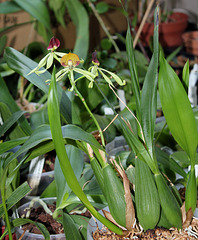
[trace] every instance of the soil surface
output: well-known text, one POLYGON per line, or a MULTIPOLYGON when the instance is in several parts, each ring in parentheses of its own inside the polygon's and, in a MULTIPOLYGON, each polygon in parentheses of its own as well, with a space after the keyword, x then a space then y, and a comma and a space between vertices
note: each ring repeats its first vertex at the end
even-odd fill
MULTIPOLYGON (((39 222, 45 225, 45 226, 51 235, 55 234, 59 234, 64 233, 64 230, 62 224, 58 222, 50 215, 45 212, 42 206, 40 206, 36 208, 32 208, 31 211, 29 219, 30 219, 36 222, 39 222)), ((25 224, 27 225, 23 225, 22 229, 25 231, 26 231, 37 234, 41 234, 41 233, 35 225, 31 224, 25 224)), ((54 212, 56 207, 55 204, 51 204, 53 205, 48 205, 48 208, 53 212, 54 212)))
POLYGON ((130 232, 124 237, 122 237, 113 233, 104 227, 102 230, 97 229, 93 234, 93 239, 96 240, 124 240, 131 239, 140 240, 138 239, 144 240, 148 240, 146 239, 153 240, 173 240, 171 239, 178 240, 189 240, 198 239, 198 220, 194 219, 193 220, 191 224, 188 228, 178 231, 179 230, 173 228, 169 229, 157 228, 153 230, 147 230, 146 232, 138 231, 136 230, 138 229, 134 229, 130 232))

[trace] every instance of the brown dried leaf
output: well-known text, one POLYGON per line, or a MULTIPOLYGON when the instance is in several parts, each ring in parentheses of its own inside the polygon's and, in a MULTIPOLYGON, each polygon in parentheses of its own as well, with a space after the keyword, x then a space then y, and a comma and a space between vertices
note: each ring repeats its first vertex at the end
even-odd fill
POLYGON ((124 170, 123 172, 123 181, 125 194, 126 210, 126 227, 129 231, 130 230, 132 229, 135 222, 135 211, 133 203, 131 196, 130 186, 130 182, 124 170))
POLYGON ((114 167, 116 171, 117 171, 121 178, 123 178, 123 173, 124 171, 119 165, 116 161, 115 159, 111 158, 110 159, 110 160, 114 167))
POLYGON ((182 222, 183 224, 186 220, 186 216, 185 205, 185 201, 184 201, 181 207, 182 218, 182 222))
POLYGON ((186 228, 187 227, 191 224, 193 216, 193 212, 191 208, 190 208, 186 214, 186 219, 184 223, 183 224, 183 228, 186 228))
POLYGON ((125 230, 127 229, 117 223, 113 217, 112 217, 111 213, 105 210, 102 210, 103 213, 105 217, 106 218, 121 229, 124 230, 125 230))

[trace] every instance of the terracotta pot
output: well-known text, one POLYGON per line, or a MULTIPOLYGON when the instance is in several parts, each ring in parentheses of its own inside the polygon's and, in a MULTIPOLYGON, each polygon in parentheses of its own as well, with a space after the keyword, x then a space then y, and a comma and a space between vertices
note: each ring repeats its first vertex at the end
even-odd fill
MULTIPOLYGON (((181 45, 182 43, 182 34, 185 30, 188 24, 188 15, 187 15, 183 13, 174 12, 170 17, 171 21, 167 22, 160 23, 159 28, 159 40, 162 46, 165 47, 176 47, 181 45)), ((153 36, 154 26, 154 25, 155 24, 146 22, 142 30, 141 36, 140 37, 141 41, 144 46, 149 46, 149 41, 151 36, 153 36)))
POLYGON ((194 55, 198 55, 198 31, 189 31, 191 32, 187 32, 182 35, 183 41, 185 46, 186 52, 194 55))

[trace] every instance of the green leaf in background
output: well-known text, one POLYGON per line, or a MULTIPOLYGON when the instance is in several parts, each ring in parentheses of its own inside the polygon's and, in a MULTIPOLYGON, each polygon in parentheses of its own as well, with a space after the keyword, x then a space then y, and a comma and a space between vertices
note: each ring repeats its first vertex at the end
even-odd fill
POLYGON ((35 225, 41 232, 44 237, 45 240, 50 240, 50 235, 48 231, 45 226, 41 223, 33 221, 29 219, 21 218, 16 218, 18 219, 13 219, 13 221, 12 222, 14 227, 18 227, 29 223, 35 225))
MULTIPOLYGON (((7 206, 7 210, 11 209, 11 207, 13 207, 15 205, 24 197, 31 191, 31 189, 27 182, 25 182, 22 184, 14 191, 12 193, 8 198, 6 201, 7 206)), ((0 217, 2 217, 4 213, 3 211, 4 211, 1 203, 0 205, 0 217)))
POLYGON ((15 139, 1 143, 0 144, 0 154, 1 154, 13 148, 18 146, 19 145, 24 143, 28 138, 29 137, 25 137, 21 138, 15 139))
POLYGON ((85 60, 87 56, 89 45, 89 18, 87 13, 84 7, 80 1, 78 0, 68 0, 66 1, 65 2, 66 6, 69 12, 70 16, 76 27, 76 36, 77 36, 73 52, 79 56, 79 58, 85 60))
MULTIPOLYGON (((18 51, 12 48, 6 48, 5 52, 4 57, 9 67, 15 71, 19 74, 23 76, 29 81, 31 82, 40 89, 44 92, 48 94, 48 91, 49 87, 46 83, 46 80, 50 80, 51 78, 51 74, 47 71, 39 76, 34 73, 29 75, 28 74, 31 70, 35 68, 38 64, 18 51)), ((60 99, 61 109, 61 113, 64 117, 67 122, 71 124, 71 103, 69 99, 65 93, 60 86, 58 86, 58 90, 59 94, 58 95, 60 99)), ((1 100, 1 95, 0 98, 1 100)))
POLYGON ((22 8, 17 4, 13 1, 6 1, 1 3, 0 4, 0 14, 5 14, 17 12, 22 10, 22 8))
POLYGON ((108 39, 106 38, 101 40, 101 45, 102 49, 107 50, 111 49, 112 45, 111 41, 108 39))
POLYGON ((63 222, 64 230, 66 238, 67 239, 78 240, 82 240, 82 238, 78 229, 74 221, 69 214, 65 213, 63 213, 63 222))
POLYGON ((139 81, 138 77, 137 68, 134 51, 133 46, 133 41, 130 30, 130 29, 129 25, 128 28, 126 38, 126 47, 129 64, 129 68, 131 76, 131 86, 130 84, 132 91, 133 95, 135 95, 136 103, 136 115, 139 120, 140 116, 140 92, 139 81))
MULTIPOLYGON (((2 136, 15 122, 16 124, 16 121, 27 111, 18 111, 20 112, 16 112, 11 115, 10 118, 9 118, 5 121, 3 125, 0 126, 0 136, 2 136)), ((1 104, 3 103, 0 103, 0 110, 1 108, 1 104)))
MULTIPOLYGON (((19 111, 20 109, 11 95, 6 85, 6 84, 1 76, 0 77, 0 102, 4 103, 9 109, 11 113, 13 113, 19 111)), ((31 130, 29 125, 27 121, 23 115, 18 121, 21 127, 26 134, 27 135, 31 134, 31 130)))
POLYGON ((182 73, 182 77, 184 88, 185 88, 186 92, 188 92, 189 80, 189 59, 188 59, 184 66, 182 73))
POLYGON ((140 100, 141 108, 141 124, 143 128, 143 132, 145 139, 146 145, 151 156, 154 157, 153 150, 153 145, 154 133, 156 116, 157 106, 157 92, 158 70, 158 58, 159 48, 158 31, 158 27, 159 23, 157 19, 158 19, 158 13, 159 9, 157 8, 155 12, 154 25, 154 35, 153 40, 154 50, 152 58, 150 63, 148 69, 144 82, 141 94, 141 102, 140 100))
MULTIPOLYGON (((57 196, 56 206, 59 207, 64 199, 66 192, 71 192, 71 191, 66 181, 62 172, 58 158, 57 158, 55 162, 54 176, 55 178, 57 192, 56 196, 57 196)), ((84 159, 83 154, 81 150, 71 145, 66 145, 66 150, 72 167, 76 176, 77 180, 79 180, 83 170, 84 164, 84 159)))
POLYGON ((5 133, 12 125, 13 127, 7 134, 10 140, 19 138, 27 136, 27 134, 26 134, 18 123, 15 124, 16 120, 16 116, 19 120, 20 115, 17 116, 18 112, 12 114, 12 112, 11 112, 6 104, 2 102, 0 102, 0 111, 2 118, 4 122, 4 123, 1 128, 2 133, 5 133), (6 127, 5 128, 5 129, 2 128, 6 127), (14 114, 14 116, 12 115, 14 114))
POLYGON ((182 84, 174 70, 170 66, 162 56, 160 58, 159 85, 159 90, 160 98, 164 115, 166 119, 168 126, 173 136, 178 143, 188 155, 191 160, 193 165, 194 165, 198 137, 197 134, 197 128, 193 111, 186 92, 182 84))
POLYGON ((49 7, 53 10, 57 20, 63 27, 66 27, 64 19, 65 13, 65 6, 64 4, 65 0, 49 0, 49 7))
POLYGON ((46 5, 45 4, 42 0, 36 0, 32 1, 26 0, 20 1, 22 0, 13 0, 18 6, 35 18, 40 22, 47 28, 50 33, 51 31, 51 26, 50 21, 49 12, 46 5))
POLYGON ((109 5, 105 2, 100 2, 96 4, 96 9, 99 14, 102 14, 108 11, 109 7, 109 5))

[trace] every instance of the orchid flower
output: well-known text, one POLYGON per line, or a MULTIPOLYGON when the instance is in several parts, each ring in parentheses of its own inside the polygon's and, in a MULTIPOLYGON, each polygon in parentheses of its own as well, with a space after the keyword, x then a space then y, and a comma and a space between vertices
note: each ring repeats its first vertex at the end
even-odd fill
POLYGON ((61 57, 65 55, 65 53, 55 52, 56 49, 60 46, 60 42, 57 38, 53 37, 52 37, 50 41, 49 46, 47 48, 50 52, 42 59, 41 60, 36 68, 33 69, 28 75, 32 73, 36 73, 38 75, 43 73, 52 66, 53 62, 53 59, 55 59, 60 62, 60 58, 58 57, 61 57), (45 66, 46 66, 45 69, 40 70, 40 69, 45 66))
POLYGON ((90 88, 94 87, 93 86, 94 79, 96 76, 92 73, 86 70, 80 69, 81 68, 76 68, 82 61, 83 63, 83 61, 79 59, 79 56, 75 54, 70 52, 71 53, 66 54, 61 58, 60 63, 65 68, 61 70, 56 74, 56 78, 58 82, 59 81, 63 78, 64 75, 68 74, 72 88, 71 87, 70 91, 73 91, 75 84, 81 77, 75 80, 74 77, 74 72, 78 73, 82 75, 87 78, 90 82, 91 83, 87 86, 90 88))
POLYGON ((96 51, 92 53, 92 60, 93 66, 92 66, 88 69, 91 73, 95 75, 95 77, 98 76, 98 72, 99 72, 106 82, 112 86, 113 86, 112 81, 109 79, 113 78, 120 86, 122 86, 126 84, 126 81, 124 80, 122 80, 114 73, 105 69, 99 67, 100 64, 97 58, 97 54, 96 51), (105 73, 109 74, 110 76, 109 78, 105 73))

